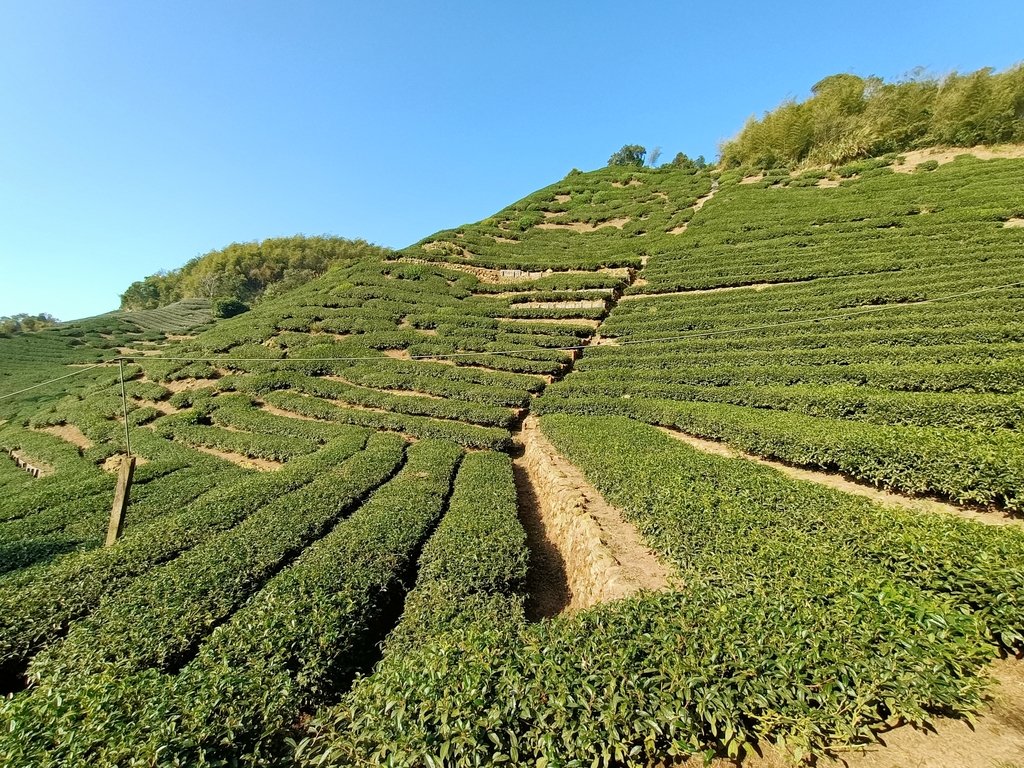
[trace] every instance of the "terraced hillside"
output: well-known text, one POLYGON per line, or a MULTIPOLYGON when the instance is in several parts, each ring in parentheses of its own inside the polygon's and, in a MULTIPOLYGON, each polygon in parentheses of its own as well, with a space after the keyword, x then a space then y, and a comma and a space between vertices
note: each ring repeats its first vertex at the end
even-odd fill
MULTIPOLYGON (((475 225, 439 233, 389 258, 347 263, 301 288, 166 346, 117 345, 126 364, 132 445, 140 460, 124 537, 102 549, 113 479, 106 467, 124 450, 115 367, 101 366, 70 395, 18 405, 0 431, 0 447, 49 472, 35 479, 12 463, 2 468, 0 634, 4 688, 0 757, 9 765, 142 764, 644 765, 687 756, 729 756, 773 744, 797 756, 872 740, 879 729, 982 708, 991 660, 1024 649, 1024 534, 1021 529, 1020 354, 1024 312, 1024 161, 959 159, 936 169, 896 175, 889 158, 800 176, 612 168, 569 176, 475 225)), ((998 737, 969 743, 974 756, 1024 754, 1020 722, 997 707, 998 737)))

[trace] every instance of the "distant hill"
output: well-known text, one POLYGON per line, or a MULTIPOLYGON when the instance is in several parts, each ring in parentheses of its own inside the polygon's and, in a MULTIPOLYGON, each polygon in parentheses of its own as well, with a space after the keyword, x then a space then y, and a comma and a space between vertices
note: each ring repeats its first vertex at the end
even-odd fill
POLYGON ((961 146, 1024 141, 1024 64, 997 74, 989 67, 967 74, 953 73, 943 79, 922 75, 901 82, 887 83, 876 77, 863 78, 852 74, 835 74, 812 86, 812 97, 803 102, 786 101, 759 120, 752 116, 737 137, 721 146, 721 161, 724 167, 774 168, 804 163, 835 166, 855 159, 931 146, 961 146))
POLYGON ((258 300, 268 293, 274 294, 296 287, 326 272, 328 268, 339 263, 386 255, 389 250, 360 239, 353 240, 339 237, 295 235, 291 237, 271 238, 258 242, 236 243, 192 259, 179 269, 154 274, 132 284, 121 296, 121 310, 154 309, 185 298, 228 298, 247 303, 258 300))

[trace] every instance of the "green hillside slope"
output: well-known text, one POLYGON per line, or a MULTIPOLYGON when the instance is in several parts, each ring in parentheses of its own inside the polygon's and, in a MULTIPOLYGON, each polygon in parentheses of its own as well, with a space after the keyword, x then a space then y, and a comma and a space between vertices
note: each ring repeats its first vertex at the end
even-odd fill
MULTIPOLYGON (((97 367, 69 393, 10 405, 0 446, 48 470, 40 479, 0 464, 0 681, 10 695, 0 706, 0 763, 19 766, 176 764, 243 765, 645 765, 685 755, 736 755, 758 743, 777 743, 799 755, 870 740, 885 725, 969 713, 983 701, 985 664, 998 653, 1024 649, 1024 532, 947 515, 899 510, 789 477, 745 459, 708 455, 675 438, 697 435, 793 465, 843 473, 868 485, 941 498, 1000 521, 1024 507, 1020 349, 1024 338, 1023 161, 961 158, 932 170, 898 173, 884 160, 835 173, 743 179, 736 171, 618 168, 572 174, 478 223, 439 233, 402 251, 347 261, 314 280, 183 338, 97 333, 76 346, 57 330, 33 336, 51 368, 124 356, 132 445, 141 462, 123 539, 102 549, 113 479, 106 467, 124 451, 116 367, 97 367), (526 415, 539 415, 543 432, 625 516, 673 573, 671 587, 540 621, 525 611, 527 573, 537 560, 516 511, 525 503, 508 457, 526 415)), ((11 365, 12 384, 44 370, 11 365)))

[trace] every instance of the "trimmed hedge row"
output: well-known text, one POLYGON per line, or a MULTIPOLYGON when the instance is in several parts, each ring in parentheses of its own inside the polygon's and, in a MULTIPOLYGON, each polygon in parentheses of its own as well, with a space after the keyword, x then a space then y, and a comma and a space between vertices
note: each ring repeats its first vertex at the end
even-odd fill
POLYGON ((465 447, 501 450, 511 446, 511 438, 507 430, 497 428, 476 426, 459 422, 342 407, 320 398, 281 391, 267 394, 265 398, 267 403, 291 412, 315 418, 408 434, 418 438, 428 438, 449 440, 465 447))
POLYGON ((703 437, 726 442, 745 451, 799 465, 838 470, 880 487, 911 493, 936 495, 964 504, 993 505, 1012 511, 1024 511, 1024 448, 1016 432, 1001 429, 986 433, 938 427, 888 426, 852 421, 821 418, 788 411, 772 411, 715 403, 598 397, 567 400, 538 401, 538 412, 559 412, 580 415, 625 415, 647 423, 671 427, 703 437))
POLYGON ((1023 603, 1024 535, 934 515, 901 514, 840 493, 788 479, 763 466, 701 454, 649 427, 624 418, 543 417, 543 431, 635 523, 651 544, 680 569, 681 591, 642 595, 536 625, 501 621, 501 611, 480 610, 474 619, 387 657, 374 676, 356 686, 342 704, 312 724, 310 737, 298 745, 297 759, 303 767, 365 764, 473 766, 485 764, 635 766, 686 756, 740 755, 759 742, 775 742, 799 756, 874 739, 874 730, 895 721, 923 722, 980 705, 984 685, 977 675, 997 644, 1019 645, 1024 627, 1023 603), (985 580, 999 561, 1009 564, 994 583, 985 580))
POLYGON ((32 656, 64 634, 71 622, 94 609, 104 597, 111 599, 143 573, 214 537, 279 498, 298 490, 363 448, 367 438, 366 431, 347 427, 348 433, 310 456, 294 460, 278 472, 262 474, 248 473, 209 491, 188 506, 173 508, 151 522, 139 526, 131 525, 115 546, 75 554, 50 564, 25 583, 0 592, 0 658, 5 659, 3 670, 7 675, 24 668, 32 656))
MULTIPOLYGON (((338 706, 326 711, 310 726, 310 734, 296 749, 297 762, 303 766, 327 759, 329 764, 344 761, 390 764, 397 759, 408 764, 429 765, 428 756, 447 757, 427 740, 418 740, 428 723, 421 721, 403 728, 404 704, 409 684, 425 675, 416 651, 483 624, 517 628, 524 622, 521 593, 528 565, 525 533, 518 519, 517 497, 509 458, 504 454, 482 453, 468 455, 461 465, 448 511, 419 558, 417 584, 406 600, 402 620, 386 642, 384 659, 369 677, 360 679, 338 706), (381 702, 397 702, 394 708, 382 707, 381 702)), ((448 726, 464 740, 479 739, 487 743, 486 735, 454 720, 448 726)))
POLYGON ((5 705, 6 717, 17 726, 0 738, 0 756, 45 765, 85 762, 98 765, 118 765, 141 759, 192 765, 262 764, 281 755, 298 713, 320 703, 340 689, 356 670, 373 661, 373 645, 389 622, 420 544, 441 514, 462 450, 449 443, 425 441, 410 447, 407 464, 395 479, 380 488, 360 510, 338 525, 269 582, 206 641, 195 658, 174 677, 151 670, 125 675, 113 669, 71 680, 51 679, 5 705), (62 732, 73 723, 76 739, 62 739, 62 732))
POLYGON ((73 625, 65 641, 35 656, 29 670, 32 679, 54 681, 109 669, 125 672, 149 668, 174 670, 191 658, 201 641, 216 624, 226 618, 282 566, 357 505, 373 489, 385 481, 403 460, 404 442, 395 435, 373 435, 364 450, 301 489, 280 498, 243 519, 239 525, 200 544, 173 561, 148 571, 114 599, 104 602, 89 617, 73 625))

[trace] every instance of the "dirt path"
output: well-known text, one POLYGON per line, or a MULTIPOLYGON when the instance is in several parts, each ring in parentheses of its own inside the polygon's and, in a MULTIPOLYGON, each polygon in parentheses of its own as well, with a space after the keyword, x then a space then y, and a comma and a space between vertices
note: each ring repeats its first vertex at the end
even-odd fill
MULTIPOLYGON (((610 227, 622 229, 625 224, 629 223, 631 219, 627 217, 610 219, 594 224, 586 222, 573 222, 567 223, 545 222, 536 225, 534 229, 549 230, 569 230, 580 233, 589 233, 603 228, 610 227)), ((552 216, 558 216, 563 215, 560 213, 553 213, 552 216)))
POLYGON ((205 378, 203 379, 189 378, 165 382, 160 382, 162 386, 174 394, 182 391, 191 390, 209 387, 216 387, 218 384, 218 379, 213 379, 205 378))
POLYGON ((516 308, 537 308, 560 309, 600 309, 605 307, 605 300, 569 300, 567 301, 529 302, 520 302, 513 305, 516 308))
POLYGON ((157 410, 166 415, 170 415, 180 412, 181 409, 176 408, 167 401, 157 401, 138 398, 133 398, 134 402, 141 407, 148 407, 157 410))
POLYGON ((592 329, 598 328, 601 324, 600 320, 581 318, 519 318, 497 317, 498 322, 515 323, 542 324, 553 324, 571 326, 585 326, 592 329))
POLYGON ((789 477, 814 483, 862 497, 883 505, 918 512, 928 512, 952 515, 989 525, 1015 527, 1024 530, 1024 519, 1013 517, 994 511, 980 511, 962 507, 936 500, 909 496, 879 489, 873 486, 846 478, 840 474, 801 468, 740 451, 724 443, 705 439, 673 429, 658 427, 664 433, 702 452, 728 458, 739 458, 770 467, 789 477))
POLYGON ((940 165, 950 162, 960 155, 970 155, 982 160, 1024 158, 1024 146, 1018 145, 1005 145, 991 146, 979 145, 974 147, 960 148, 932 148, 912 151, 901 153, 904 158, 902 162, 892 165, 893 170, 898 173, 913 173, 919 163, 934 160, 940 165))
POLYGON ((540 501, 523 462, 522 455, 513 460, 513 472, 517 491, 519 518, 525 530, 530 559, 526 582, 526 594, 525 611, 528 621, 535 621, 556 616, 566 610, 572 599, 564 558, 551 536, 543 518, 540 501))
MULTIPOLYGON (((707 194, 697 199, 691 207, 695 213, 701 210, 707 202, 709 202, 717 193, 719 189, 718 185, 713 185, 711 191, 707 194)), ((671 235, 678 235, 687 231, 689 222, 685 222, 667 231, 671 235)))
POLYGON ((618 509, 608 504, 577 468, 560 455, 539 429, 536 417, 528 417, 515 440, 522 452, 514 461, 524 526, 532 529, 531 552, 537 560, 537 576, 530 591, 535 619, 562 611, 578 611, 599 603, 626 597, 642 589, 657 590, 667 588, 671 573, 618 509))
POLYGON ((659 293, 636 293, 623 295, 621 301, 630 301, 644 299, 699 295, 735 291, 747 289, 757 291, 761 291, 774 287, 811 282, 822 278, 811 278, 807 279, 772 282, 767 282, 733 286, 724 286, 709 288, 659 293))
POLYGON ((283 462, 279 462, 271 460, 250 457, 236 453, 198 445, 188 445, 193 449, 231 462, 243 468, 254 469, 260 471, 275 471, 279 469, 283 466, 283 462))
MULTIPOLYGON (((125 453, 118 453, 110 456, 100 465, 104 471, 116 474, 120 469, 122 463, 125 458, 125 453)), ((137 466, 141 466, 145 464, 149 463, 149 459, 133 453, 137 466)))
POLYGON ((76 425, 65 424, 46 427, 38 430, 39 431, 52 435, 83 449, 88 449, 92 447, 93 443, 76 425))

